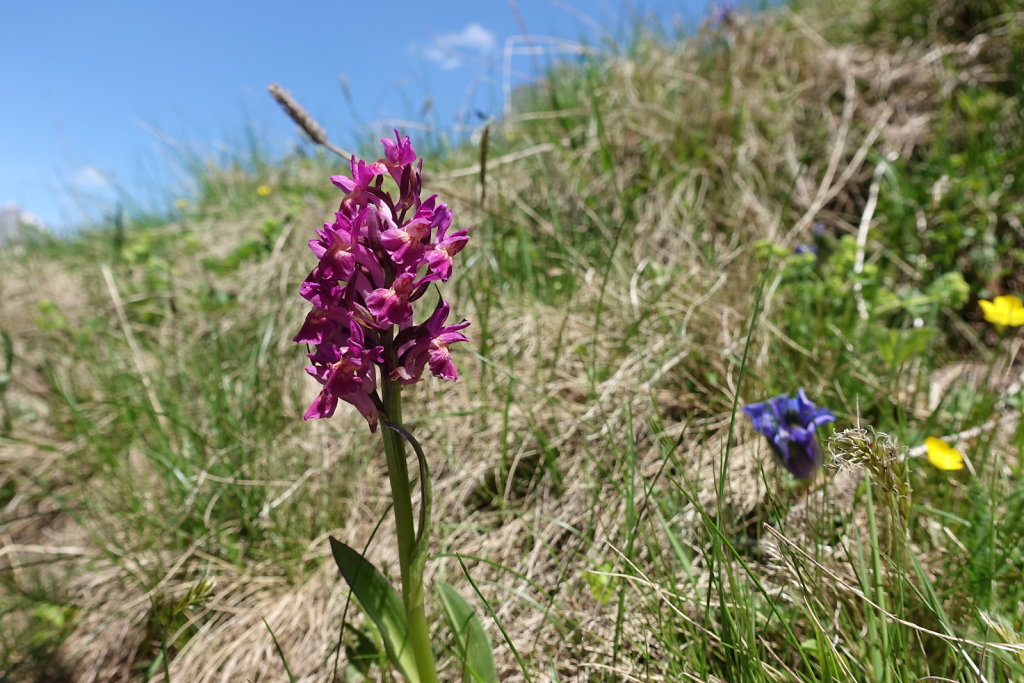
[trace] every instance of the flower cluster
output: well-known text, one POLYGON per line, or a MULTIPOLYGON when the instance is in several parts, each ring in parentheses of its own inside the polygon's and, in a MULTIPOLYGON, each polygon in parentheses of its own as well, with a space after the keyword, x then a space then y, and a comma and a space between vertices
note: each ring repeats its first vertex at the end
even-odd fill
POLYGON ((308 245, 319 261, 300 288, 300 295, 313 305, 294 341, 314 345, 306 371, 324 386, 305 414, 304 419, 331 417, 340 399, 355 406, 375 432, 382 403, 377 393, 378 381, 410 384, 419 380, 425 368, 441 379, 456 380, 457 374, 448 349, 451 344, 468 340, 460 331, 470 323, 445 324, 451 307, 442 298, 424 322, 413 325, 413 304, 424 295, 432 282, 449 280, 454 258, 469 240, 468 229, 450 231, 452 212, 434 195, 421 201, 422 166, 408 138, 395 133, 395 140, 383 139, 385 157, 371 164, 352 156, 349 176, 332 176, 331 181, 345 193, 332 222, 325 223, 308 245), (388 177, 397 187, 397 198, 383 188, 388 177))
POLYGON ((788 394, 783 394, 759 403, 748 405, 742 409, 751 419, 755 430, 768 438, 773 452, 780 463, 797 478, 808 479, 816 472, 821 463, 821 455, 815 431, 816 427, 835 420, 835 416, 826 409, 818 407, 808 399, 803 389, 799 389, 796 398, 790 398, 788 394))

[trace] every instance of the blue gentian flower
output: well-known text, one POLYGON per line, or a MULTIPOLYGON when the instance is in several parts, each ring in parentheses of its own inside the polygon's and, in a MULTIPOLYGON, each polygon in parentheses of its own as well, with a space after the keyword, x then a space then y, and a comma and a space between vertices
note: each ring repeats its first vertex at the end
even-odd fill
POLYGON ((803 389, 799 389, 795 398, 783 394, 759 403, 748 405, 742 409, 751 419, 755 430, 768 438, 772 449, 778 461, 794 476, 801 479, 807 479, 814 475, 821 463, 821 452, 816 436, 816 427, 835 420, 835 416, 825 408, 819 408, 808 399, 803 389))

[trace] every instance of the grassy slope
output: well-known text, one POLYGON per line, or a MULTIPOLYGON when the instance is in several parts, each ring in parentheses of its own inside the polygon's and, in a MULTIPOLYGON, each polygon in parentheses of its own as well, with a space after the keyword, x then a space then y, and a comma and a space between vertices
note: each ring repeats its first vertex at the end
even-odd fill
MULTIPOLYGON (((913 4, 878 2, 838 11, 826 4, 707 30, 682 46, 642 37, 613 57, 553 70, 543 85, 520 94, 519 113, 494 128, 483 184, 472 146, 426 162, 427 182, 475 232, 451 287, 455 313, 472 319, 472 347, 456 355, 463 381, 416 387, 406 412, 432 460, 439 538, 427 572, 471 594, 457 552, 528 668, 523 674, 507 646, 498 646, 504 678, 756 680, 911 680, 926 675, 997 680, 1024 676, 1024 657, 990 644, 1023 642, 1024 572, 1019 407, 1007 366, 1020 342, 981 323, 973 300, 1021 287, 1020 72, 1021 22, 1011 3, 986 5, 986 15, 909 11, 913 4), (798 387, 838 414, 837 431, 862 423, 894 437, 849 431, 832 445, 843 463, 804 488, 780 471, 735 408, 798 387), (987 424, 965 447, 974 471, 940 473, 899 445, 987 424), (871 196, 878 196, 869 230, 856 237, 871 196), (818 255, 793 256, 793 246, 813 241, 818 255)), ((264 618, 298 677, 327 678, 346 600, 327 555, 328 532, 361 548, 386 510, 383 459, 356 414, 307 425, 297 419, 316 391, 301 373, 303 350, 288 341, 305 313, 295 288, 312 264, 304 242, 338 199, 325 177, 338 165, 317 157, 196 171, 200 190, 180 219, 120 236, 110 230, 2 256, 2 328, 13 343, 13 380, 3 387, 0 492, 0 661, 13 679, 127 680, 169 674, 177 681, 278 679, 284 675, 264 618)), ((340 669, 355 672, 372 649, 373 633, 351 612, 340 669)), ((370 544, 370 557, 390 574, 397 568, 387 541, 370 544)))

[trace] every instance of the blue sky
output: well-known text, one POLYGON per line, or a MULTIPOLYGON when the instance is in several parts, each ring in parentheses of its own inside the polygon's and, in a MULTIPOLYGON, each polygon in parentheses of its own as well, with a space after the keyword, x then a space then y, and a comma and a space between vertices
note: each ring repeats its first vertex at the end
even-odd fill
MULTIPOLYGON (((638 13, 695 26, 708 12, 709 0, 647 0, 631 3, 596 0, 445 0, 438 2, 363 2, 312 0, 302 3, 252 2, 101 0, 87 3, 58 0, 46 3, 8 2, 0 4, 0 87, 5 94, 0 139, 0 206, 14 202, 56 231, 112 211, 118 190, 153 207, 187 191, 176 147, 211 156, 245 146, 245 126, 252 128, 269 151, 284 153, 298 138, 295 129, 265 92, 274 80, 293 93, 339 144, 350 148, 365 138, 368 127, 381 128, 396 120, 452 127, 467 114, 472 125, 479 122, 475 112, 497 116, 503 108, 504 54, 510 44, 522 47, 524 31, 535 40, 547 35, 574 44, 600 45, 602 32, 621 39, 638 13), (427 99, 433 106, 424 116, 427 99)), ((511 78, 514 85, 536 77, 534 57, 513 53, 511 78)), ((540 61, 550 61, 552 49, 540 61)))

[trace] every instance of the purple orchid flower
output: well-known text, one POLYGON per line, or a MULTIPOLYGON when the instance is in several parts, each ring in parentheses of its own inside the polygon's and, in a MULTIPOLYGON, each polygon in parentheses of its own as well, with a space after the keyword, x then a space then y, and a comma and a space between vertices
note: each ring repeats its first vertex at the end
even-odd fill
POLYGON ((421 376, 425 366, 429 366, 432 374, 437 377, 449 380, 457 380, 458 376, 448 348, 453 343, 469 341, 460 331, 470 324, 465 320, 453 325, 444 325, 450 310, 450 305, 444 301, 440 301, 433 314, 421 325, 400 335, 396 340, 398 346, 399 364, 392 373, 392 378, 406 384, 417 382, 421 376))
POLYGON ((358 160, 353 156, 350 161, 351 178, 343 175, 330 176, 331 182, 341 189, 348 195, 357 195, 352 199, 358 199, 366 191, 377 176, 387 172, 387 166, 380 161, 369 164, 362 160, 358 160))
POLYGON ((414 293, 416 288, 414 281, 415 275, 411 273, 404 273, 396 277, 390 288, 377 288, 366 297, 366 306, 377 318, 382 323, 400 325, 407 323, 412 317, 412 305, 410 300, 414 293))
POLYGON ((446 282, 451 276, 453 261, 453 257, 461 251, 469 240, 468 229, 461 229, 447 236, 447 224, 438 229, 437 236, 438 242, 424 256, 432 272, 438 275, 441 281, 446 282))
POLYGON ((380 242, 396 263, 402 265, 410 265, 415 269, 421 265, 423 256, 436 221, 435 217, 439 209, 446 209, 445 205, 435 208, 436 195, 433 195, 421 204, 412 219, 400 227, 392 224, 390 228, 381 233, 380 242))
POLYGON ((416 155, 408 136, 401 137, 398 130, 394 130, 395 141, 385 138, 380 140, 385 149, 385 159, 382 160, 395 182, 401 185, 401 178, 405 168, 410 167, 416 160, 416 155))
POLYGON ((350 332, 346 345, 320 344, 313 353, 307 354, 313 364, 305 369, 323 385, 323 389, 304 415, 304 419, 330 417, 334 414, 339 398, 355 406, 368 422, 371 432, 376 430, 378 421, 376 404, 370 395, 376 389, 376 367, 383 359, 383 346, 364 348, 365 336, 362 327, 350 319, 347 326, 350 332))

